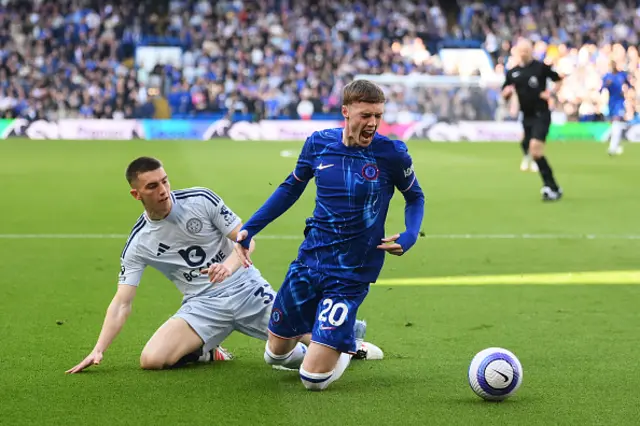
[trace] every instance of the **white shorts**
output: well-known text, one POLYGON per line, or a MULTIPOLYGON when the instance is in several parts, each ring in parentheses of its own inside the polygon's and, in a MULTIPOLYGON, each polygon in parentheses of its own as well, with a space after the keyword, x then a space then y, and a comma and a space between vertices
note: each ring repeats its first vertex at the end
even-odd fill
POLYGON ((273 303, 276 293, 258 271, 253 269, 247 271, 247 277, 237 284, 215 289, 202 295, 192 297, 184 301, 182 306, 173 317, 184 319, 200 337, 204 343, 204 351, 210 350, 217 346, 234 331, 238 331, 249 336, 263 340, 267 340, 268 331, 267 331, 273 303))

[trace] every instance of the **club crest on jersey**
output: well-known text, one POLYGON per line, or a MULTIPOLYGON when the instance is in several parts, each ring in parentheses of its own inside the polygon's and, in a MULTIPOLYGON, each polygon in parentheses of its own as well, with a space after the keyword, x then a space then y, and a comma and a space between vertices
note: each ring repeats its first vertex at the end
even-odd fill
POLYGON ((531 76, 528 82, 528 83, 531 88, 537 88, 539 83, 538 84, 538 80, 536 76, 531 76))
POLYGON ((201 231, 203 227, 203 223, 200 219, 196 218, 192 218, 187 221, 186 228, 187 231, 192 234, 197 234, 201 231))
POLYGON ((370 163, 365 165, 364 166, 362 170, 362 176, 366 179, 370 181, 376 180, 377 179, 379 174, 379 170, 377 166, 374 164, 370 163))
POLYGON ((279 324, 282 319, 282 312, 277 308, 273 308, 271 315, 271 321, 275 324, 279 324))

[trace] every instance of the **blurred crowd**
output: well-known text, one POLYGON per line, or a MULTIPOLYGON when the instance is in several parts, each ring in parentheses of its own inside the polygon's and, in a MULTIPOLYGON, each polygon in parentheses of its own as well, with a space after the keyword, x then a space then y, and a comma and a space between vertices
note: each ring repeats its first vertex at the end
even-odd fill
MULTIPOLYGON (((515 105, 503 105, 495 84, 515 59, 511 54, 511 44, 520 36, 533 38, 537 56, 568 75, 553 106, 570 120, 598 120, 606 113, 606 94, 600 94, 601 78, 612 60, 630 73, 633 85, 639 76, 637 48, 640 10, 634 1, 496 0, 483 2, 438 0, 238 0, 228 1, 184 0, 125 2, 117 0, 0 0, 0 116, 35 119, 86 118, 161 118, 240 113, 257 118, 293 117, 339 113, 341 88, 357 74, 375 74, 452 76, 471 73, 490 82, 476 87, 453 85, 413 88, 401 84, 387 85, 389 116, 398 117, 429 114, 456 119, 514 118, 515 105), (464 70, 438 53, 440 47, 483 48, 490 58, 491 72, 478 69, 464 70), (180 48, 180 55, 154 64, 135 62, 136 46, 161 46, 180 48)), ((636 113, 636 93, 628 90, 630 118, 636 113)))
MULTIPOLYGON (((640 22, 640 4, 632 0, 599 1, 571 1, 551 0, 518 7, 508 7, 504 1, 501 5, 485 6, 475 5, 471 18, 463 31, 466 35, 481 28, 484 35, 484 46, 495 61, 497 73, 501 74, 518 60, 511 55, 512 42, 519 36, 525 36, 535 41, 534 56, 554 66, 557 71, 567 76, 562 83, 552 104, 558 115, 570 121, 599 121, 605 119, 608 112, 608 92, 602 90, 602 77, 611 70, 612 63, 620 70, 627 71, 632 87, 626 91, 627 120, 636 120, 640 105, 635 87, 640 78, 640 67, 638 49, 640 22)), ((517 106, 512 103, 508 107, 507 116, 514 117, 517 106)))

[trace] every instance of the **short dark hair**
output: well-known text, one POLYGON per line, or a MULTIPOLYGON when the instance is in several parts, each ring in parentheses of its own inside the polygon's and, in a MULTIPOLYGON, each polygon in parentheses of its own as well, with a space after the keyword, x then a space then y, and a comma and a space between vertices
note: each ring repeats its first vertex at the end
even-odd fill
POLYGON ((343 105, 349 105, 353 103, 363 102, 375 104, 378 103, 385 103, 385 94, 379 86, 368 80, 355 80, 347 84, 343 89, 343 105))
POLYGON ((147 172, 156 170, 163 167, 161 161, 155 158, 151 157, 144 157, 144 156, 136 159, 131 162, 128 166, 125 173, 127 181, 131 184, 137 178, 139 174, 147 172))

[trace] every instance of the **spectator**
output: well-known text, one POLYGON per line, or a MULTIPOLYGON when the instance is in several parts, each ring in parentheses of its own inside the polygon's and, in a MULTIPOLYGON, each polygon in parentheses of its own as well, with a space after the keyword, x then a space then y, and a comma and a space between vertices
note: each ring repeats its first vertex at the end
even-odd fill
MULTIPOLYGON (((396 1, 222 0, 214 3, 204 0, 171 0, 167 3, 81 0, 43 0, 30 2, 5 0, 0 7, 0 114, 5 117, 44 118, 50 119, 79 117, 112 118, 153 118, 158 99, 164 99, 174 117, 241 114, 256 118, 299 117, 301 113, 340 115, 340 89, 357 73, 410 75, 415 74, 447 76, 475 72, 473 63, 449 63, 437 53, 444 44, 478 48, 484 45, 495 67, 492 75, 482 72, 487 87, 468 89, 454 83, 428 87, 387 87, 390 117, 428 114, 457 119, 515 118, 509 103, 499 112, 502 102, 497 95, 496 82, 514 62, 510 47, 518 37, 525 36, 535 40, 535 56, 550 63, 568 76, 554 104, 557 111, 579 120, 601 120, 607 100, 598 92, 610 59, 629 72, 634 84, 640 75, 637 45, 640 15, 631 2, 607 0, 599 3, 558 0, 504 0, 476 1, 400 0, 396 1), (133 60, 136 45, 174 46, 178 52, 156 63, 133 60)), ((634 91, 628 91, 629 117, 635 117, 637 99, 634 91)))

